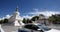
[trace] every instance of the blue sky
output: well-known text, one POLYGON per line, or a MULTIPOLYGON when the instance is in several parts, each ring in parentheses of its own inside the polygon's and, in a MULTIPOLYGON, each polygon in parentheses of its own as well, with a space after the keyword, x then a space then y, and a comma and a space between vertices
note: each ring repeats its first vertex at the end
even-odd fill
POLYGON ((12 15, 16 9, 17 4, 19 9, 20 15, 21 16, 26 16, 26 15, 30 16, 34 14, 35 14, 36 11, 46 13, 46 11, 54 14, 55 13, 56 13, 60 12, 60 0, 0 0, 0 18, 3 17, 5 17, 7 15, 12 15), (53 11, 53 12, 52 13, 52 11, 53 11), (31 14, 30 15, 30 13, 31 13, 31 14))

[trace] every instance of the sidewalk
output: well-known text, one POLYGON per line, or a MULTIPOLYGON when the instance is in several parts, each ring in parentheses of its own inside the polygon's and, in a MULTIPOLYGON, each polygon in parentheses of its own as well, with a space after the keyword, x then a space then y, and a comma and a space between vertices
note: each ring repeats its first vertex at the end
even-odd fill
POLYGON ((50 25, 47 27, 51 28, 60 30, 60 25, 56 25, 52 24, 54 25, 50 25))

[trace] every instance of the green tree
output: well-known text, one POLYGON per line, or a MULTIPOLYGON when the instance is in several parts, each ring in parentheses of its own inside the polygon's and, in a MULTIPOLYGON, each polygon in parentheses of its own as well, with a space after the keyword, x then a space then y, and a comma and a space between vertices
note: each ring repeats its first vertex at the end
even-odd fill
POLYGON ((33 16, 31 20, 34 21, 37 19, 38 21, 39 17, 40 16, 34 16, 34 18, 33 16))
POLYGON ((2 23, 8 23, 8 19, 4 19, 4 22, 2 23))
POLYGON ((50 21, 52 21, 52 23, 55 23, 60 22, 60 17, 56 16, 57 15, 53 15, 47 19, 50 21))
POLYGON ((29 19, 25 19, 25 17, 22 22, 26 24, 31 23, 33 22, 29 19))
POLYGON ((4 21, 5 20, 0 20, 0 24, 2 24, 4 21))
POLYGON ((33 22, 29 19, 27 19, 27 23, 31 23, 33 22))
POLYGON ((26 24, 27 22, 25 18, 24 18, 22 22, 26 24))

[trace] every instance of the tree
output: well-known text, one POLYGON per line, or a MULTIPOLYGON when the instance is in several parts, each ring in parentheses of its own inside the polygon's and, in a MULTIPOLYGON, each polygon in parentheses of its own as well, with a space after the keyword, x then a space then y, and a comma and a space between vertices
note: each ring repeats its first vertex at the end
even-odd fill
POLYGON ((47 19, 50 21, 52 21, 52 23, 59 23, 60 21, 60 17, 56 16, 57 15, 53 15, 47 19))
POLYGON ((0 24, 2 24, 4 21, 5 20, 0 20, 0 24))
POLYGON ((29 19, 27 19, 27 23, 31 23, 33 22, 29 19))
POLYGON ((40 16, 34 16, 34 18, 33 16, 31 20, 34 21, 37 19, 38 21, 39 17, 40 16))
POLYGON ((7 23, 8 23, 8 19, 3 19, 5 20, 0 20, 0 24, 7 23))
POLYGON ((22 22, 26 24, 31 23, 33 22, 29 19, 25 19, 25 17, 22 22))
POLYGON ((24 18, 22 22, 26 24, 27 22, 25 18, 24 18))
POLYGON ((8 23, 8 19, 4 19, 4 22, 2 23, 8 23))

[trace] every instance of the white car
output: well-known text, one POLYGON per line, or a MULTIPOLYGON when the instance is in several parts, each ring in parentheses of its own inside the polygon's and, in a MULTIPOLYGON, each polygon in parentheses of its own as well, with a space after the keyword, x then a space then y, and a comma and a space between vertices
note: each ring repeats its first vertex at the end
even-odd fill
POLYGON ((60 31, 56 29, 48 28, 47 26, 43 25, 38 25, 36 26, 41 27, 39 28, 45 32, 60 32, 60 31))

